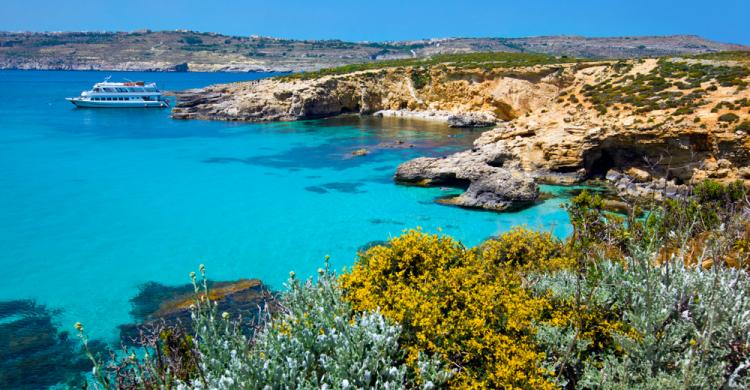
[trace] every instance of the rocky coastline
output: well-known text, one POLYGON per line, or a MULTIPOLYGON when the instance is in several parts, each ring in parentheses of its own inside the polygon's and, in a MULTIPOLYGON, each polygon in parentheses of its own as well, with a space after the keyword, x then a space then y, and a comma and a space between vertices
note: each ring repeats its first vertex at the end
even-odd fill
POLYGON ((690 186, 708 178, 721 182, 740 181, 750 187, 750 71, 745 62, 675 58, 554 64, 492 69, 443 66, 386 68, 309 79, 275 78, 182 92, 173 113, 173 118, 251 121, 286 121, 326 117, 347 113, 414 118, 444 122, 459 127, 490 127, 475 141, 473 149, 441 158, 418 158, 401 164, 394 175, 396 182, 409 185, 450 186, 466 189, 462 195, 440 201, 446 204, 499 211, 517 209, 533 203, 539 196, 538 184, 577 184, 593 178, 608 182, 624 199, 663 198, 688 193, 690 186))

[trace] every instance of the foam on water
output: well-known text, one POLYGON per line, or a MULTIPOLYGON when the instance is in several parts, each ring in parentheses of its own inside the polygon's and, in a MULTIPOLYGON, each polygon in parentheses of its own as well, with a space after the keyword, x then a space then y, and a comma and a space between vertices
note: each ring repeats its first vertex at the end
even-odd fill
MULTIPOLYGON (((420 155, 441 155, 468 147, 479 132, 420 122, 352 117, 291 123, 255 124, 171 120, 166 110, 135 110, 76 109, 63 98, 76 95, 110 72, 38 72, 0 71, 0 216, 0 264, 4 272, 0 300, 35 299, 46 306, 63 309, 59 322, 67 329, 75 320, 84 322, 92 336, 114 340, 116 324, 131 322, 129 300, 142 282, 155 281, 167 284, 183 284, 199 263, 205 263, 211 279, 259 278, 279 289, 291 269, 299 275, 312 275, 328 253, 335 268, 352 264, 358 248, 417 226, 434 233, 438 227, 471 246, 514 225, 553 229, 557 235, 566 235, 570 228, 559 197, 518 213, 497 214, 438 205, 432 201, 448 191, 393 185, 391 178, 398 163, 420 155), (349 153, 362 147, 372 151, 368 156, 350 157, 349 153), (395 139, 415 146, 411 148, 391 148, 395 139)), ((181 89, 256 77, 251 74, 113 73, 113 80, 124 78, 155 81, 164 89, 181 89)))

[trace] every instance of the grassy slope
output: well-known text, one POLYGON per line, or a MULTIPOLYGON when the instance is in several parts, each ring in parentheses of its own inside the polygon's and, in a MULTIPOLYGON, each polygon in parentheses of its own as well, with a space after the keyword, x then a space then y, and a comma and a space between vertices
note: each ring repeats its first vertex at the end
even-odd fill
POLYGON ((279 77, 286 80, 292 80, 296 79, 303 80, 313 79, 329 75, 337 75, 367 70, 412 66, 417 67, 429 67, 437 65, 449 65, 461 68, 479 68, 490 69, 540 65, 581 62, 583 60, 571 58, 565 56, 557 57, 543 54, 495 52, 490 53, 445 54, 422 58, 417 58, 379 61, 366 63, 347 65, 339 67, 322 69, 318 71, 299 73, 279 77))

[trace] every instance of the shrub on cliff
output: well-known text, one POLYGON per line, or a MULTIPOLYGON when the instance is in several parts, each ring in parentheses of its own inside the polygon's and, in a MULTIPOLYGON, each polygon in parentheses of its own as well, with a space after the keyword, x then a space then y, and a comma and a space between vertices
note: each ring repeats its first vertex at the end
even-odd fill
POLYGON ((200 283, 192 276, 196 291, 193 313, 193 334, 179 337, 180 349, 172 349, 171 354, 180 354, 172 359, 187 362, 187 368, 176 372, 161 359, 166 350, 146 349, 151 352, 139 357, 134 354, 104 366, 90 354, 97 367, 94 377, 103 388, 134 387, 216 389, 278 388, 286 389, 353 388, 391 389, 441 386, 452 373, 441 367, 438 360, 419 355, 413 369, 406 366, 398 343, 401 332, 400 326, 386 319, 377 311, 354 313, 349 303, 343 300, 335 275, 327 270, 320 270, 318 280, 300 281, 291 275, 281 303, 282 310, 258 329, 253 337, 247 337, 240 327, 241 319, 232 319, 228 313, 218 313, 215 304, 206 298, 209 294, 204 274, 200 283))
POLYGON ((506 386, 541 388, 553 387, 540 363, 543 357, 534 344, 534 322, 551 309, 546 297, 533 297, 525 287, 521 271, 557 269, 570 264, 561 252, 561 243, 549 234, 515 229, 472 250, 447 236, 429 235, 415 229, 389 241, 388 245, 375 247, 364 253, 350 272, 341 275, 341 285, 357 310, 373 310, 379 307, 384 316, 400 323, 404 326, 403 343, 411 363, 422 353, 437 354, 457 367, 458 371, 451 382, 453 386, 494 388, 506 386))
POLYGON ((654 265, 657 252, 645 250, 637 257, 628 257, 626 265, 617 261, 603 260, 588 271, 597 276, 580 279, 574 272, 563 271, 542 277, 534 288, 546 296, 552 295, 552 302, 571 302, 582 296, 587 297, 582 313, 592 312, 592 307, 615 307, 622 323, 610 331, 611 344, 602 346, 593 345, 581 336, 588 330, 576 323, 544 324, 536 339, 544 346, 550 369, 559 372, 560 385, 574 384, 580 388, 745 388, 750 384, 747 373, 750 362, 748 330, 750 326, 750 280, 744 271, 719 265, 710 270, 687 266, 680 257, 661 265, 654 265))
POLYGON ((745 388, 749 385, 750 346, 750 278, 741 266, 747 263, 747 198, 737 185, 725 186, 708 181, 697 187, 692 198, 670 201, 656 206, 642 219, 630 218, 626 224, 611 221, 590 195, 583 194, 569 207, 575 232, 568 243, 577 262, 577 267, 539 275, 532 287, 538 296, 547 297, 558 310, 552 320, 540 322, 535 338, 545 351, 545 366, 554 373, 558 385, 583 388, 745 388), (606 237, 618 237, 614 242, 622 244, 618 251, 608 250, 606 237), (708 212, 717 219, 707 223, 702 220, 708 212))
POLYGON ((728 122, 730 123, 738 121, 740 119, 739 116, 733 113, 727 113, 718 117, 718 121, 723 122, 728 122))

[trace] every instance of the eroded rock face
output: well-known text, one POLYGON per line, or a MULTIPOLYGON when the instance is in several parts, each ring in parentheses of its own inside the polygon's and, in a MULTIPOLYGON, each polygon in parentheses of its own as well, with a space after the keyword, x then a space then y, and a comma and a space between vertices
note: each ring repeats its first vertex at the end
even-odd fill
POLYGON ((395 180, 401 183, 431 186, 449 186, 466 188, 465 192, 457 197, 441 200, 442 203, 466 207, 500 211, 523 208, 533 203, 539 197, 539 190, 532 176, 513 166, 511 157, 505 150, 490 147, 457 153, 445 158, 418 158, 402 164, 397 169, 395 180))
POLYGON ((407 67, 364 71, 305 80, 290 78, 277 78, 214 86, 177 93, 178 103, 171 114, 177 119, 203 119, 249 121, 287 121, 325 117, 346 113, 372 114, 378 112, 398 114, 413 112, 415 117, 424 116, 445 121, 456 127, 484 127, 494 125, 499 120, 508 120, 548 104, 556 95, 559 89, 558 83, 563 74, 569 74, 576 65, 568 64, 557 66, 540 66, 517 69, 512 68, 492 70, 434 67, 427 70, 420 70, 407 67), (412 76, 414 72, 427 72, 429 83, 416 86, 412 76))

